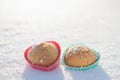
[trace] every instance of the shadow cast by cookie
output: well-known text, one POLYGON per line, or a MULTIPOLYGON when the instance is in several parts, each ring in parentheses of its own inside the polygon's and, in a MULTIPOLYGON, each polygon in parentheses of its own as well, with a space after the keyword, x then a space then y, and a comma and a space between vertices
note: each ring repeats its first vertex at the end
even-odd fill
POLYGON ((90 70, 84 71, 78 71, 70 70, 66 69, 67 72, 69 72, 73 80, 111 80, 110 77, 109 77, 101 66, 97 66, 96 68, 90 70))
POLYGON ((28 65, 27 65, 22 76, 22 79, 25 80, 58 80, 59 79, 64 80, 64 78, 61 68, 59 67, 52 71, 46 72, 35 69, 32 68, 28 65))

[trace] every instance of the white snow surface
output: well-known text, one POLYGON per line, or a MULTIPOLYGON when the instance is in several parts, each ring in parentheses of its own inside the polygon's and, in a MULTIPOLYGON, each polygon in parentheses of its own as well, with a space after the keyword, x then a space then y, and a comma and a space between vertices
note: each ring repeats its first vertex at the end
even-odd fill
POLYGON ((120 0, 0 0, 0 80, 120 80, 120 0), (99 65, 95 68, 87 71, 75 71, 69 70, 64 67, 62 63, 60 63, 60 66, 56 69, 52 71, 48 72, 45 72, 34 69, 29 66, 25 60, 23 54, 24 54, 24 50, 31 45, 41 43, 39 42, 46 41, 47 40, 53 40, 57 41, 60 45, 62 50, 61 55, 65 49, 72 44, 84 44, 100 52, 101 58, 99 65))

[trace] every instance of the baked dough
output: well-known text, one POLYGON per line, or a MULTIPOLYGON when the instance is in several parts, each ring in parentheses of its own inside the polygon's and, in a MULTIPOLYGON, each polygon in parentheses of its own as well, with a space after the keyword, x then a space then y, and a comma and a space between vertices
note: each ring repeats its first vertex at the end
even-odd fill
POLYGON ((38 45, 32 48, 29 52, 27 57, 29 61, 33 64, 34 64, 42 66, 47 67, 53 64, 56 60, 58 56, 58 52, 57 48, 54 44, 47 42, 43 42, 38 45))
POLYGON ((65 58, 65 62, 68 66, 77 67, 84 67, 89 65, 95 62, 97 58, 96 54, 94 54, 93 50, 90 49, 84 46, 75 46, 73 47, 68 49, 68 51, 66 53, 65 58))

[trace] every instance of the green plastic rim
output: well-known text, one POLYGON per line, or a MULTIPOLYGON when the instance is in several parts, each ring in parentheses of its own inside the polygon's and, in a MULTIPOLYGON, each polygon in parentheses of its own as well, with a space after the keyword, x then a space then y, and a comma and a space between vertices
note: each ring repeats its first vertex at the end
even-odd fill
POLYGON ((94 51, 94 55, 95 53, 97 57, 96 63, 95 61, 93 64, 83 67, 73 67, 66 65, 65 60, 64 62, 64 58, 66 54, 66 53, 69 49, 70 48, 74 47, 75 46, 79 46, 80 45, 88 47, 86 45, 80 44, 76 44, 74 45, 73 45, 67 48, 64 52, 62 57, 62 61, 64 65, 67 69, 74 70, 84 71, 94 68, 98 65, 100 59, 100 55, 98 51, 97 53, 97 51, 92 49, 94 51))

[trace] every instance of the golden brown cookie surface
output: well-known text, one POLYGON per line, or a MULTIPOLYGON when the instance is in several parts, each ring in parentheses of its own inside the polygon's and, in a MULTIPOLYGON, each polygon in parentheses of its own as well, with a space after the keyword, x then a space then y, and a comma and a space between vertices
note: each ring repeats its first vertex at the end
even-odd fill
POLYGON ((87 66, 95 62, 97 58, 97 57, 92 50, 86 47, 82 46, 75 46, 73 47, 68 49, 68 51, 66 53, 65 58, 65 62, 68 66, 77 67, 82 67, 87 66))
POLYGON ((57 58, 58 56, 58 51, 56 47, 56 46, 51 43, 45 42, 43 42, 41 43, 33 48, 33 49, 30 50, 27 57, 29 61, 33 64, 34 64, 47 67, 53 64, 57 58))

